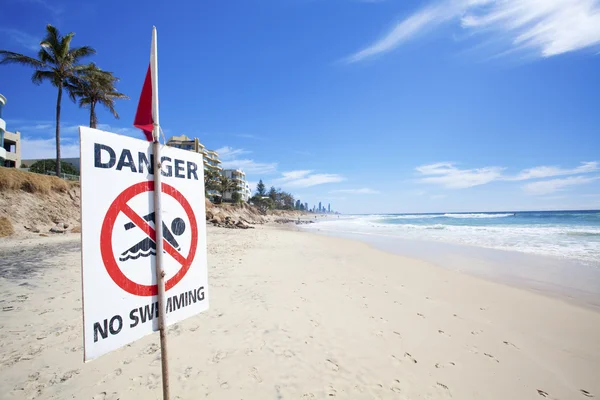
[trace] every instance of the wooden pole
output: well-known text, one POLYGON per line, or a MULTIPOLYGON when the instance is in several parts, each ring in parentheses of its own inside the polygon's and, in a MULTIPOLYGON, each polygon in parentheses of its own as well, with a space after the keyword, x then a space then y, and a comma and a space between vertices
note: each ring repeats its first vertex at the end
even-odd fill
POLYGON ((159 141, 160 133, 158 106, 158 78, 157 51, 157 34, 156 27, 153 27, 152 36, 151 64, 152 88, 153 141, 154 163, 154 200, 156 243, 156 278, 158 290, 158 300, 159 312, 158 319, 161 349, 162 380, 163 400, 170 400, 167 341, 166 329, 165 286, 164 254, 163 243, 162 201, 161 203, 162 191, 161 159, 160 154, 161 145, 159 141))

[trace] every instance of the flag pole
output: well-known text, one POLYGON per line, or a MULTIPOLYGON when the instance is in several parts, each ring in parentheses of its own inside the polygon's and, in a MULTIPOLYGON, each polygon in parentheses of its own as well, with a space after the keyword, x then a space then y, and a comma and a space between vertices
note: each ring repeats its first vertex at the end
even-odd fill
POLYGON ((162 380, 163 400, 170 400, 166 327, 165 288, 165 279, 163 241, 162 202, 161 204, 162 185, 161 168, 160 145, 159 139, 160 135, 159 113, 158 102, 158 75, 157 52, 157 29, 153 26, 152 35, 151 64, 152 96, 153 136, 154 170, 154 199, 155 221, 156 243, 156 279, 158 290, 158 304, 159 308, 158 319, 161 349, 162 380))

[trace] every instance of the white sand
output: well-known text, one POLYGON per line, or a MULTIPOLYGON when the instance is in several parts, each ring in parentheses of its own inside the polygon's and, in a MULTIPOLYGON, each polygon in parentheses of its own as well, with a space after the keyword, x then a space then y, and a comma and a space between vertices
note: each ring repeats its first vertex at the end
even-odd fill
MULTIPOLYGON (((537 294, 438 268, 430 264, 378 251, 363 243, 297 232, 264 228, 248 231, 209 229, 209 252, 211 311, 169 328, 172 399, 319 399, 332 397, 358 399, 387 398, 410 399, 588 399, 582 389, 600 398, 600 313, 537 294)), ((83 365, 78 237, 0 242, 2 261, 0 268, 0 399, 161 399, 158 335, 154 335, 83 365)))

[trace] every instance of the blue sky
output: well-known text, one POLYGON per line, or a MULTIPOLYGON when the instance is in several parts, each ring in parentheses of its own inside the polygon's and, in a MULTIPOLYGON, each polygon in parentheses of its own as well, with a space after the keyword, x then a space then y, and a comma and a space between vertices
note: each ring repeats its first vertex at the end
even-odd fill
MULTIPOLYGON (((0 48, 32 54, 48 22, 65 32, 75 31, 74 45, 92 45, 98 53, 90 60, 121 78, 119 89, 132 99, 118 102, 119 121, 101 109, 98 117, 103 129, 142 138, 131 125, 148 62, 152 24, 158 27, 161 123, 167 135, 197 136, 209 148, 218 149, 227 167, 243 167, 251 180, 282 187, 312 205, 322 201, 345 213, 481 211, 539 209, 600 208, 600 1, 594 0, 447 0, 426 2, 401 0, 256 0, 155 2, 129 1, 5 0, 1 7, 0 48)), ((31 71, 19 66, 0 66, 0 92, 9 99, 3 113, 9 130, 23 133, 23 158, 52 157, 56 90, 49 85, 35 86, 30 81, 31 71)), ((88 112, 63 99, 63 155, 78 155, 77 126, 88 122, 88 112)))

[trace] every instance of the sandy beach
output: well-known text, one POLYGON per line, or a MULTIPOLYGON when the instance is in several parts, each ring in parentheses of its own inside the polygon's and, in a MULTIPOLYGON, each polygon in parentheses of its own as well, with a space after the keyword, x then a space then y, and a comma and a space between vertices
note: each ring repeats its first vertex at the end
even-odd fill
MULTIPOLYGON (((353 399, 583 399, 600 396, 600 314, 593 309, 442 268, 430 263, 380 251, 364 243, 268 226, 246 231, 209 228, 209 274, 211 310, 169 328, 171 391, 173 399, 319 399, 335 397, 353 399)), ((87 364, 83 364, 79 235, 71 234, 51 238, 7 239, 0 241, 1 254, 0 387, 1 399, 161 399, 159 339, 156 333, 87 364)))

